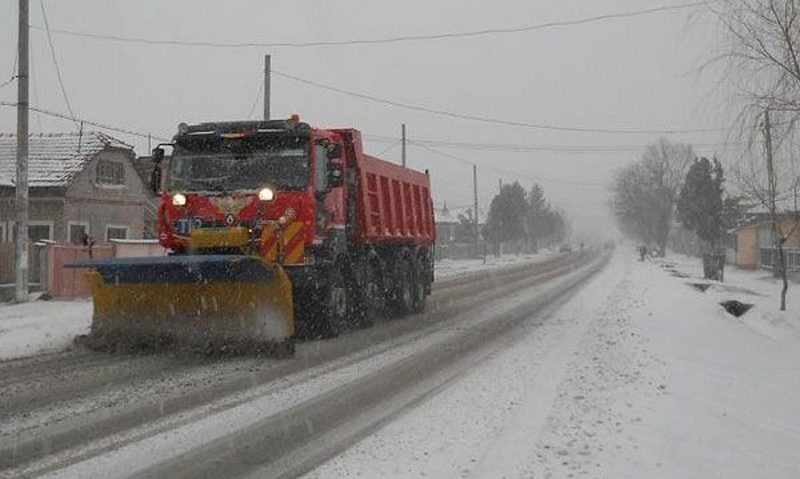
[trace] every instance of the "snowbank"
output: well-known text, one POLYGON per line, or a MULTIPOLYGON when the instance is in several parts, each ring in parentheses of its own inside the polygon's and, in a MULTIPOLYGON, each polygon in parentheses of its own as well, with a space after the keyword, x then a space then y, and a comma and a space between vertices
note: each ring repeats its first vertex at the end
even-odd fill
POLYGON ((687 282, 697 284, 706 284, 711 285, 705 294, 718 303, 723 301, 734 300, 754 305, 749 311, 738 319, 741 324, 773 339, 780 339, 788 337, 800 340, 800 285, 790 282, 787 294, 787 311, 779 311, 779 300, 782 283, 768 271, 760 270, 753 271, 739 269, 733 266, 726 266, 724 282, 702 280, 702 259, 673 254, 664 259, 652 261, 670 274, 674 271, 688 275, 687 282))
POLYGON ((560 254, 544 250, 536 254, 510 255, 505 255, 498 257, 491 255, 486 255, 485 264, 483 259, 443 259, 435 263, 435 279, 446 279, 465 275, 480 271, 489 271, 506 267, 527 264, 533 264, 543 262, 560 254))
POLYGON ((88 333, 91 321, 92 309, 92 301, 34 301, 29 303, 5 305, 0 306, 0 360, 29 356, 40 353, 61 350, 69 346, 76 335, 88 333))

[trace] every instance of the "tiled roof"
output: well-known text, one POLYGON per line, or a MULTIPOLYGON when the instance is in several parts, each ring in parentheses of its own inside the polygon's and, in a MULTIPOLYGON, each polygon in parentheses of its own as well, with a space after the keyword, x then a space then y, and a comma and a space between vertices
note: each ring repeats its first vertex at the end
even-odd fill
MULTIPOLYGON (((77 174, 81 172, 94 155, 110 147, 118 147, 132 150, 132 146, 100 132, 91 131, 80 133, 33 134, 29 136, 29 187, 54 187, 67 186, 77 174)), ((0 134, 0 185, 13 186, 16 181, 16 160, 17 134, 0 134)))

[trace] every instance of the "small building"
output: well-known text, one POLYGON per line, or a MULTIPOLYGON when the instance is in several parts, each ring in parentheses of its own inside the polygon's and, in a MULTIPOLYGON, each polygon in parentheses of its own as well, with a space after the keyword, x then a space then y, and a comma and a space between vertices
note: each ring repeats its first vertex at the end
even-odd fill
MULTIPOLYGON (((114 239, 138 239, 143 237, 147 206, 152 197, 145 183, 134 167, 135 153, 130 145, 100 132, 30 134, 29 145, 29 235, 32 241, 49 240, 79 244, 91 238, 99 244, 114 239)), ((16 134, 0 134, 0 242, 14 243, 15 229, 16 134)))
MULTIPOLYGON (((735 258, 734 264, 738 267, 745 269, 772 269, 777 260, 777 251, 771 222, 766 214, 756 212, 747 224, 738 228, 733 231, 735 258)), ((781 230, 786 234, 792 233, 784 245, 787 267, 790 271, 800 271, 800 225, 797 218, 792 214, 786 213, 781 215, 781 230)))
POLYGON ((445 201, 441 209, 435 208, 434 214, 435 214, 436 237, 437 245, 448 244, 455 242, 457 233, 457 228, 460 222, 458 218, 450 212, 445 201))

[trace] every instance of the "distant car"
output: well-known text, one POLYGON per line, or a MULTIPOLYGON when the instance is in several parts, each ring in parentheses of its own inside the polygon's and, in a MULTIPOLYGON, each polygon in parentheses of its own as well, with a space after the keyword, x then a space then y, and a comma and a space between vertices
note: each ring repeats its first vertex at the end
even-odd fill
POLYGON ((564 243, 566 244, 561 244, 558 251, 561 253, 568 253, 572 252, 572 248, 570 244, 564 243))

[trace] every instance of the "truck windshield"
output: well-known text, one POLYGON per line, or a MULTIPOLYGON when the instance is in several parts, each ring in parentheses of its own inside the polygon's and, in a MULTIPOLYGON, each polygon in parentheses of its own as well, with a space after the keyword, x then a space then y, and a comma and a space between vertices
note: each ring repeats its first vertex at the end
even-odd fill
POLYGON ((257 189, 266 184, 272 184, 281 189, 303 189, 307 187, 309 174, 308 148, 301 146, 279 146, 271 149, 255 149, 247 151, 227 152, 199 152, 180 149, 176 149, 170 163, 167 186, 171 190, 194 191, 228 191, 257 189))

